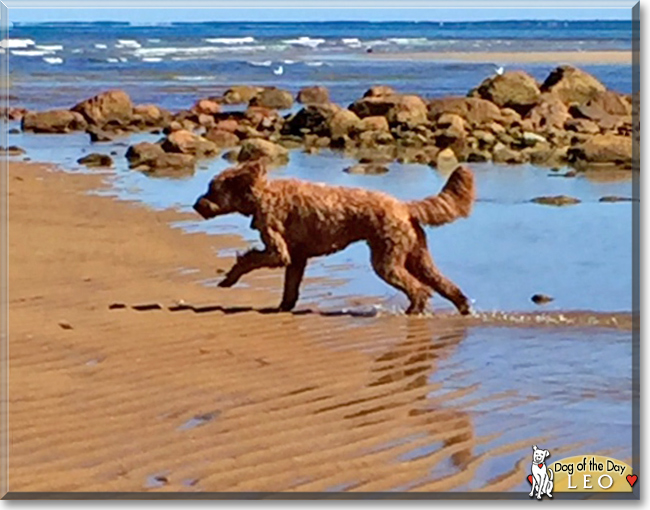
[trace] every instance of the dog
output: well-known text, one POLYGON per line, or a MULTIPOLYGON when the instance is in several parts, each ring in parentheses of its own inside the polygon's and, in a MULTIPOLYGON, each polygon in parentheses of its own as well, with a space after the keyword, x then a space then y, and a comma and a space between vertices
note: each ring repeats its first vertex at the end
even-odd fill
POLYGON ((461 166, 454 171, 439 194, 417 201, 403 202, 385 193, 358 188, 332 186, 293 179, 267 179, 267 169, 265 160, 256 160, 225 170, 211 180, 207 192, 198 198, 193 208, 205 219, 232 213, 238 213, 252 218, 251 228, 259 230, 265 249, 252 249, 237 257, 236 262, 220 283, 219 287, 232 287, 243 275, 260 268, 285 268, 284 291, 279 311, 291 311, 299 299, 299 289, 308 259, 337 252, 354 242, 365 241, 370 246, 372 266, 379 277, 406 294, 410 302, 407 314, 422 313, 433 291, 451 301, 462 315, 470 313, 470 302, 457 286, 440 273, 429 254, 423 225, 439 226, 470 215, 475 196, 474 175, 467 167, 461 166))
POLYGON ((541 501, 541 497, 544 493, 550 498, 552 498, 553 482, 553 474, 552 470, 546 467, 545 460, 550 454, 549 450, 540 449, 535 445, 533 445, 533 459, 531 471, 532 477, 532 487, 529 496, 533 498, 536 486, 537 488, 537 499, 541 501))

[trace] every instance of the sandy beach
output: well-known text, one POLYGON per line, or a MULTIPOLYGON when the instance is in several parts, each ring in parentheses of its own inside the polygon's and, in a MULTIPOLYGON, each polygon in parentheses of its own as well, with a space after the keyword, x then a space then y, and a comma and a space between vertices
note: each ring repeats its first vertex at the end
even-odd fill
MULTIPOLYGON (((471 414, 452 403, 458 398, 472 398, 473 388, 435 393, 442 386, 430 377, 466 336, 468 328, 486 320, 448 315, 435 318, 325 316, 315 313, 259 313, 277 304, 281 275, 273 272, 246 279, 247 286, 219 290, 199 284, 201 280, 215 278, 214 269, 226 269, 232 260, 215 258, 214 249, 242 245, 237 237, 184 233, 167 225, 184 217, 175 211, 153 212, 138 205, 90 195, 86 191, 103 187, 101 175, 68 175, 37 164, 11 163, 9 179, 9 338, 10 492, 61 491, 265 491, 392 490, 447 491, 466 487, 485 463, 501 455, 516 455, 510 468, 481 482, 481 491, 511 490, 524 480, 530 438, 507 441, 480 454, 480 446, 491 438, 477 435, 471 414), (433 443, 435 450, 398 463, 394 460, 433 443), (196 305, 196 310, 169 311, 179 300, 196 305), (138 311, 131 306, 157 304, 164 308, 138 311)), ((624 313, 615 321, 603 317, 599 325, 627 329, 632 325, 624 313)), ((574 314, 575 325, 593 324, 595 314, 574 314)), ((565 443, 554 454, 571 449, 565 443)))
POLYGON ((405 52, 397 54, 383 53, 376 53, 367 55, 370 59, 386 60, 453 61, 495 63, 515 63, 519 64, 546 63, 559 65, 564 64, 627 64, 631 65, 633 53, 625 51, 578 51, 544 52, 533 51, 527 52, 485 52, 477 51, 475 52, 405 52))

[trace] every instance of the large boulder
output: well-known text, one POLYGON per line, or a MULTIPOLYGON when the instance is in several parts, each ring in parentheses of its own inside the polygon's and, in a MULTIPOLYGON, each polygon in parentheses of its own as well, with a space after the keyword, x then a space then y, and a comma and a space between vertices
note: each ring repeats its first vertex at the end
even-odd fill
POLYGON ((281 133, 301 136, 308 133, 312 133, 321 136, 330 136, 331 132, 330 121, 335 114, 342 109, 337 105, 328 102, 327 104, 309 105, 299 111, 287 119, 284 124, 281 133))
POLYGON ((221 105, 216 101, 209 99, 199 99, 190 110, 198 115, 204 114, 213 116, 221 112, 221 105))
POLYGON ((361 118, 375 116, 384 116, 391 125, 395 123, 413 125, 421 124, 427 122, 427 105, 420 97, 411 95, 394 95, 390 96, 366 97, 355 102, 348 108, 361 118))
POLYGON ((129 162, 129 168, 137 168, 144 171, 160 173, 186 173, 194 170, 196 159, 192 156, 187 154, 173 153, 166 153, 159 144, 155 144, 147 142, 142 142, 132 146, 127 150, 126 157, 129 162))
POLYGON ((490 101, 502 108, 510 108, 523 115, 529 111, 538 101, 540 93, 536 80, 528 74, 522 71, 511 71, 503 74, 490 77, 483 81, 471 94, 490 101))
POLYGON ((300 90, 297 96, 297 102, 304 104, 318 104, 329 103, 329 92, 327 88, 322 86, 309 86, 311 87, 306 87, 300 90))
POLYGON ((132 123, 150 127, 161 127, 167 125, 171 120, 171 114, 166 110, 153 104, 134 105, 133 112, 132 123))
POLYGON ((88 126, 86 121, 83 116, 79 113, 67 110, 51 110, 47 111, 37 112, 34 111, 26 113, 22 120, 22 131, 31 131, 37 133, 67 133, 73 131, 85 130, 88 126))
POLYGON ((205 134, 205 138, 220 148, 232 147, 236 146, 239 142, 239 137, 232 132, 216 128, 213 128, 205 134))
POLYGON ((255 97, 263 91, 263 88, 254 86, 239 85, 229 88, 223 95, 223 101, 227 104, 237 104, 248 103, 255 97))
POLYGON ((356 128, 357 131, 383 131, 387 132, 390 131, 389 125, 386 117, 380 116, 372 116, 370 117, 366 117, 360 120, 356 128))
POLYGON ((250 106, 259 106, 281 110, 290 108, 293 104, 293 95, 289 91, 280 89, 273 87, 265 88, 262 92, 251 99, 250 106))
POLYGON ((282 146, 266 140, 260 139, 248 139, 242 143, 241 148, 236 159, 240 162, 250 161, 264 158, 273 164, 285 164, 288 160, 288 150, 282 146))
POLYGON ((591 136, 584 142, 570 148, 568 152, 568 158, 570 162, 579 166, 582 165, 598 164, 603 165, 620 165, 626 167, 631 167, 632 159, 632 138, 608 133, 604 134, 591 136))
POLYGON ((126 92, 119 90, 110 90, 83 101, 74 106, 71 110, 79 113, 84 116, 87 122, 101 127, 108 124, 121 125, 125 125, 131 122, 133 115, 133 104, 129 96, 126 92))
POLYGON ((559 97, 553 94, 543 94, 540 98, 539 103, 532 108, 524 119, 530 121, 531 128, 537 131, 545 131, 551 129, 563 129, 565 122, 571 118, 567 106, 561 101, 559 97))
POLYGON ((170 153, 176 153, 187 154, 199 157, 208 157, 216 155, 220 150, 214 143, 207 139, 186 130, 179 130, 171 133, 162 141, 161 146, 164 151, 170 153))
POLYGON ((330 138, 331 136, 332 141, 347 135, 356 129, 361 121, 357 115, 352 111, 344 109, 341 109, 333 114, 329 120, 330 138))
POLYGON ((596 122, 607 128, 613 127, 621 117, 630 117, 632 113, 632 105, 621 95, 612 91, 606 91, 597 93, 580 105, 574 105, 571 109, 571 113, 574 117, 588 119, 596 122))
POLYGON ((568 65, 564 65, 553 70, 541 86, 541 91, 555 93, 566 105, 576 103, 581 104, 598 94, 606 91, 606 87, 601 82, 591 75, 577 68, 568 65))
POLYGON ((365 92, 363 96, 364 98, 369 97, 378 97, 393 96, 398 94, 392 87, 384 85, 376 85, 378 86, 373 86, 365 92))
POLYGON ((463 118, 473 127, 477 127, 490 124, 494 122, 500 122, 502 119, 502 114, 498 107, 492 102, 479 98, 455 97, 445 97, 431 100, 428 105, 428 118, 435 122, 439 116, 445 113, 449 113, 458 115, 463 118))

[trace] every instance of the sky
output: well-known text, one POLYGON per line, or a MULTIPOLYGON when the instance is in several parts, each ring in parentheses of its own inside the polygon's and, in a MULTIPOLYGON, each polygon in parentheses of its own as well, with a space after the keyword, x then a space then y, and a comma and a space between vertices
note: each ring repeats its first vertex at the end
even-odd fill
POLYGON ((64 21, 97 21, 104 20, 154 23, 169 21, 320 21, 343 20, 381 21, 470 21, 520 19, 550 19, 573 20, 585 19, 592 20, 631 19, 631 11, 627 9, 601 9, 597 8, 581 9, 572 8, 564 9, 515 9, 511 8, 495 9, 464 8, 460 9, 278 9, 271 8, 257 9, 176 9, 158 7, 157 9, 72 9, 52 8, 29 9, 11 8, 12 3, 8 1, 9 5, 9 20, 23 22, 64 21))

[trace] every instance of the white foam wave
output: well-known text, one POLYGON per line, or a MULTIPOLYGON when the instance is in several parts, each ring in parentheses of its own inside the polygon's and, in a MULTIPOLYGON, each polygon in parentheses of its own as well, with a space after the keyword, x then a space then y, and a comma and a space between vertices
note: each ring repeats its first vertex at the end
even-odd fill
POLYGON ((11 50, 11 54, 16 56, 33 57, 41 57, 50 54, 55 53, 51 51, 41 50, 11 50))
POLYGON ((105 44, 94 44, 94 47, 97 49, 107 49, 108 46, 105 44))
POLYGON ((141 44, 135 40, 118 40, 118 44, 115 45, 116 48, 141 48, 141 44))
POLYGON ((116 58, 107 58, 106 61, 110 63, 116 63, 120 61, 116 58))
POLYGON ((148 42, 155 43, 159 43, 161 40, 162 39, 154 38, 152 39, 148 39, 148 42))
POLYGON ((348 46, 355 48, 361 47, 361 41, 357 38, 345 38, 341 39, 342 43, 348 46))
POLYGON ((326 39, 316 38, 318 39, 313 39, 307 36, 302 36, 296 39, 284 40, 283 42, 287 44, 297 45, 301 46, 310 47, 313 49, 317 48, 319 45, 324 43, 326 39))
POLYGON ((61 45, 36 45, 35 47, 38 49, 48 51, 56 51, 63 50, 63 46, 61 45))
POLYGON ((257 51, 266 49, 266 46, 230 46, 222 47, 206 46, 204 47, 171 47, 149 48, 140 48, 135 50, 134 55, 138 56, 155 57, 162 57, 174 55, 181 56, 197 56, 214 53, 257 51))
POLYGON ((76 49, 74 49, 70 52, 74 54, 82 53, 83 51, 82 49, 78 48, 76 49))
POLYGON ((47 63, 53 65, 58 65, 63 63, 63 59, 58 57, 44 57, 43 60, 47 63))
POLYGON ((175 76, 174 79, 181 81, 202 81, 215 79, 215 76, 175 76))
POLYGON ((287 65, 291 65, 295 63, 295 61, 293 60, 283 60, 283 63, 287 65))
POLYGON ((252 61, 248 62, 249 65, 256 66, 268 67, 272 65, 272 61, 271 60, 267 60, 265 61, 258 62, 256 61, 252 61))
POLYGON ((405 45, 422 44, 428 42, 428 38, 388 38, 387 41, 399 45, 405 45))
POLYGON ((373 41, 368 41, 364 43, 364 45, 369 47, 390 45, 390 42, 383 40, 371 40, 373 41))
POLYGON ((162 58, 156 57, 146 57, 142 58, 143 63, 144 62, 148 62, 152 63, 161 62, 162 60, 162 58))
POLYGON ((255 41, 254 37, 247 36, 249 37, 229 38, 207 38, 203 40, 209 43, 230 45, 243 44, 247 44, 254 43, 255 41))
POLYGON ((316 61, 314 62, 306 62, 306 65, 312 67, 319 67, 325 64, 322 63, 324 62, 316 61))
POLYGON ((34 40, 28 39, 3 39, 0 43, 0 48, 10 48, 8 49, 17 48, 25 48, 35 44, 34 40))

